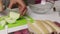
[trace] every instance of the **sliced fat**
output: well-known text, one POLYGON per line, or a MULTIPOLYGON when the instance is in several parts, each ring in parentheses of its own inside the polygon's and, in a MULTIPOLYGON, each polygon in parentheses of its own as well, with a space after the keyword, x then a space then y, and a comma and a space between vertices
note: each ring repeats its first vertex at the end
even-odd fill
POLYGON ((43 32, 38 26, 33 23, 32 25, 32 23, 28 23, 29 28, 33 30, 31 31, 33 31, 38 34, 43 34, 43 32))
POLYGON ((60 32, 60 28, 51 21, 47 20, 44 21, 44 22, 49 25, 51 26, 49 27, 51 27, 56 31, 59 33, 60 32))
POLYGON ((53 32, 53 28, 52 28, 47 24, 43 21, 42 20, 43 24, 49 32, 49 33, 53 32))
POLYGON ((51 33, 49 31, 43 23, 45 22, 38 20, 37 19, 36 23, 38 27, 42 29, 45 34, 51 33))

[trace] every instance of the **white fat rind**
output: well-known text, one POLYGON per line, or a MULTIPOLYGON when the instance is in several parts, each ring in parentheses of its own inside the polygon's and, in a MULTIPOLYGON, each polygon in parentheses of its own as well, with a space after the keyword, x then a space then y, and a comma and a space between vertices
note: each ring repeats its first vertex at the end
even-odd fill
POLYGON ((7 23, 15 23, 16 20, 11 18, 7 18, 5 19, 7 23))
POLYGON ((0 20, 0 25, 3 26, 7 23, 5 22, 7 21, 3 20, 1 22, 0 20))
POLYGON ((10 18, 14 19, 18 19, 20 16, 20 14, 15 12, 10 12, 10 16, 9 14, 10 18))

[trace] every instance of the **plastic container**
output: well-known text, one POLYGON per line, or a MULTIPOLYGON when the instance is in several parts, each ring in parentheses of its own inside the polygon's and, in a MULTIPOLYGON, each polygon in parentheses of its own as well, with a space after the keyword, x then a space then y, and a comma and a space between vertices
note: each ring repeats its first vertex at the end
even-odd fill
POLYGON ((39 14, 43 14, 47 13, 53 8, 54 4, 55 3, 51 1, 47 1, 46 3, 46 0, 42 0, 41 3, 37 4, 29 4, 30 9, 31 7, 32 12, 39 14))

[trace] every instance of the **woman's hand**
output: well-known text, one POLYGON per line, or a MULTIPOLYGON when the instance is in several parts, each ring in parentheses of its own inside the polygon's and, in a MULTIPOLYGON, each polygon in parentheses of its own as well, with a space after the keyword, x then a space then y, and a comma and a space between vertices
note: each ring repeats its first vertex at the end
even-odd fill
POLYGON ((2 12, 4 7, 3 8, 3 4, 2 0, 0 0, 0 12, 2 12))
POLYGON ((20 15, 24 15, 27 9, 25 4, 24 4, 23 0, 10 0, 9 8, 12 8, 13 5, 17 3, 18 3, 18 7, 19 9, 20 15))

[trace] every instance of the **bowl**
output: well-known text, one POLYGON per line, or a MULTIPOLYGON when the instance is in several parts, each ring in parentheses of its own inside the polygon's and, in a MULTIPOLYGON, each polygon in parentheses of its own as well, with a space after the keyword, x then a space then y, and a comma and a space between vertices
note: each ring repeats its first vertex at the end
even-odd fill
POLYGON ((44 14, 48 12, 53 8, 54 4, 50 2, 46 2, 44 5, 39 3, 40 4, 29 4, 29 6, 32 11, 33 12, 39 14, 44 14))

